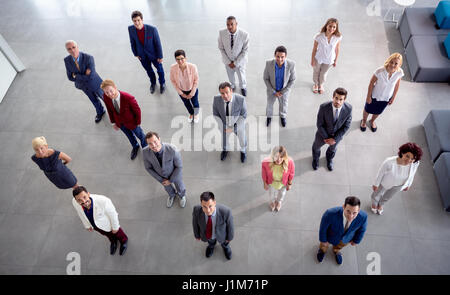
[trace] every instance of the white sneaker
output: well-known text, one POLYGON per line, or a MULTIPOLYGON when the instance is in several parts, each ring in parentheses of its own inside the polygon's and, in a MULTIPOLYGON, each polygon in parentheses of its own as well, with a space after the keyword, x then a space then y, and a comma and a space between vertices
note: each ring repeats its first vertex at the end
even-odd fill
POLYGON ((174 197, 169 196, 167 200, 167 208, 171 208, 173 206, 174 198, 174 197))
POLYGON ((179 203, 181 208, 184 208, 186 205, 186 196, 184 196, 180 199, 179 203))
POLYGON ((199 115, 194 115, 194 123, 198 123, 199 121, 199 115))

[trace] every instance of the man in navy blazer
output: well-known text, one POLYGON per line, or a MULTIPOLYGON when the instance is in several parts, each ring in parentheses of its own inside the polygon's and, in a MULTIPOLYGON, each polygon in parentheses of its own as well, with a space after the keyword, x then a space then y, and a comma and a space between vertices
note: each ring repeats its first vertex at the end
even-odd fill
POLYGON ((314 142, 312 148, 312 154, 313 158, 312 165, 313 169, 317 171, 320 155, 320 149, 324 144, 328 144, 329 146, 326 152, 327 166, 329 171, 333 171, 333 159, 337 150, 337 146, 342 139, 344 135, 349 129, 351 125, 352 113, 352 107, 349 103, 345 102, 347 95, 347 91, 343 88, 337 88, 333 94, 333 100, 320 105, 319 111, 317 117, 317 130, 314 142))
POLYGON ((103 96, 103 92, 100 86, 102 80, 95 70, 95 65, 93 56, 79 51, 77 43, 72 40, 68 40, 65 44, 66 49, 70 55, 64 58, 67 76, 69 80, 75 82, 75 87, 83 91, 87 95, 94 106, 97 114, 95 118, 96 123, 100 122, 105 112, 100 100, 103 96))
POLYGON ((130 41, 133 54, 138 58, 149 76, 151 84, 150 89, 151 93, 154 93, 156 85, 156 77, 151 65, 152 64, 156 68, 158 75, 160 86, 160 94, 164 93, 165 89, 165 83, 164 72, 162 64, 163 60, 163 52, 158 32, 156 27, 144 24, 143 21, 143 14, 139 11, 133 11, 131 17, 134 25, 128 27, 130 41))
POLYGON ((340 265, 342 264, 342 255, 339 251, 349 243, 354 246, 360 243, 364 236, 367 225, 367 213, 360 211, 360 200, 354 196, 350 196, 345 199, 344 205, 341 207, 336 207, 326 210, 322 217, 319 232, 319 239, 320 243, 317 258, 321 264, 330 244, 333 244, 333 251, 335 255, 336 262, 340 265))

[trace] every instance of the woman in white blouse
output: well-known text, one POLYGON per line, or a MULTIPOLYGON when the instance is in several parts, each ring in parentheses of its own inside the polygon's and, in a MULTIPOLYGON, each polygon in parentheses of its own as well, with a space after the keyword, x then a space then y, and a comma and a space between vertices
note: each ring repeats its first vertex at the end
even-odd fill
POLYGON ((323 84, 325 83, 327 73, 331 66, 335 67, 339 53, 340 43, 342 36, 339 30, 338 24, 339 26, 338 20, 334 18, 330 18, 322 28, 320 32, 314 36, 314 44, 312 52, 311 65, 313 68, 313 92, 322 94, 324 90, 323 84))
POLYGON ((402 55, 399 53, 394 53, 385 61, 384 66, 377 69, 370 80, 365 106, 363 112, 363 118, 360 124, 360 130, 364 132, 366 129, 366 124, 369 114, 372 114, 369 127, 373 133, 378 129, 374 121, 383 112, 387 105, 391 105, 394 101, 398 91, 401 78, 404 76, 403 70, 401 69, 402 61, 402 55))
POLYGON ((422 155, 422 150, 416 143, 406 143, 399 147, 398 156, 388 157, 383 163, 378 172, 373 188, 373 192, 371 197, 372 201, 372 205, 371 209, 373 213, 382 215, 383 211, 383 205, 396 194, 401 191, 407 191, 412 183, 422 155))

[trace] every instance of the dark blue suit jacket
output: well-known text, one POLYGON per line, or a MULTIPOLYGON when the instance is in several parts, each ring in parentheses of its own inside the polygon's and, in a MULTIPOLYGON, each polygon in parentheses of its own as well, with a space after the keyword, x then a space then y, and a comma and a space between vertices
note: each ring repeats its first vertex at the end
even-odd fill
POLYGON ((317 133, 323 139, 330 138, 334 138, 337 143, 342 139, 344 135, 349 129, 351 125, 352 117, 352 107, 349 103, 345 102, 344 103, 338 117, 336 124, 333 124, 334 119, 332 101, 324 103, 320 105, 319 111, 317 117, 317 133))
POLYGON ((162 59, 163 55, 162 48, 157 28, 149 25, 144 25, 145 29, 145 40, 144 45, 140 42, 137 34, 137 30, 134 25, 128 27, 130 41, 132 50, 134 55, 143 58, 146 56, 151 60, 162 59))
POLYGON ((352 222, 344 236, 344 226, 343 207, 335 207, 327 210, 323 215, 321 221, 319 235, 319 240, 324 243, 327 242, 331 243, 333 245, 338 245, 341 239, 343 243, 348 243, 352 241, 357 244, 359 244, 363 238, 367 225, 367 213, 361 210, 356 218, 352 222))
POLYGON ((76 88, 83 90, 94 91, 99 90, 102 80, 95 70, 95 64, 93 56, 82 52, 79 52, 79 64, 80 70, 78 70, 76 66, 72 56, 70 55, 64 58, 67 76, 70 81, 74 81, 76 88), (91 69, 91 73, 89 75, 85 75, 87 69, 91 69), (72 73, 75 73, 76 77, 77 78, 73 78, 72 73))

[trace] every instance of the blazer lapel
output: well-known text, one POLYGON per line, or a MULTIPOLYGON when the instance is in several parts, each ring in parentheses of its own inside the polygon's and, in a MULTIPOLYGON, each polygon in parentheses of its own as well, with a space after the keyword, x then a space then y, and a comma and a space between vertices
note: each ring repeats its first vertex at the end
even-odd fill
POLYGON ((225 105, 223 100, 220 96, 218 100, 216 100, 219 105, 218 106, 219 111, 222 121, 223 119, 226 123, 226 118, 225 105))
POLYGON ((161 149, 163 152, 161 167, 161 170, 163 170, 163 165, 167 156, 166 154, 167 154, 165 150, 165 144, 162 144, 162 148, 161 149))
POLYGON ((288 81, 289 67, 290 69, 288 62, 286 58, 285 64, 284 73, 283 88, 287 85, 288 81))
POLYGON ((271 63, 271 72, 270 70, 271 76, 271 81, 273 88, 276 88, 275 67, 276 62, 274 58, 271 63))

